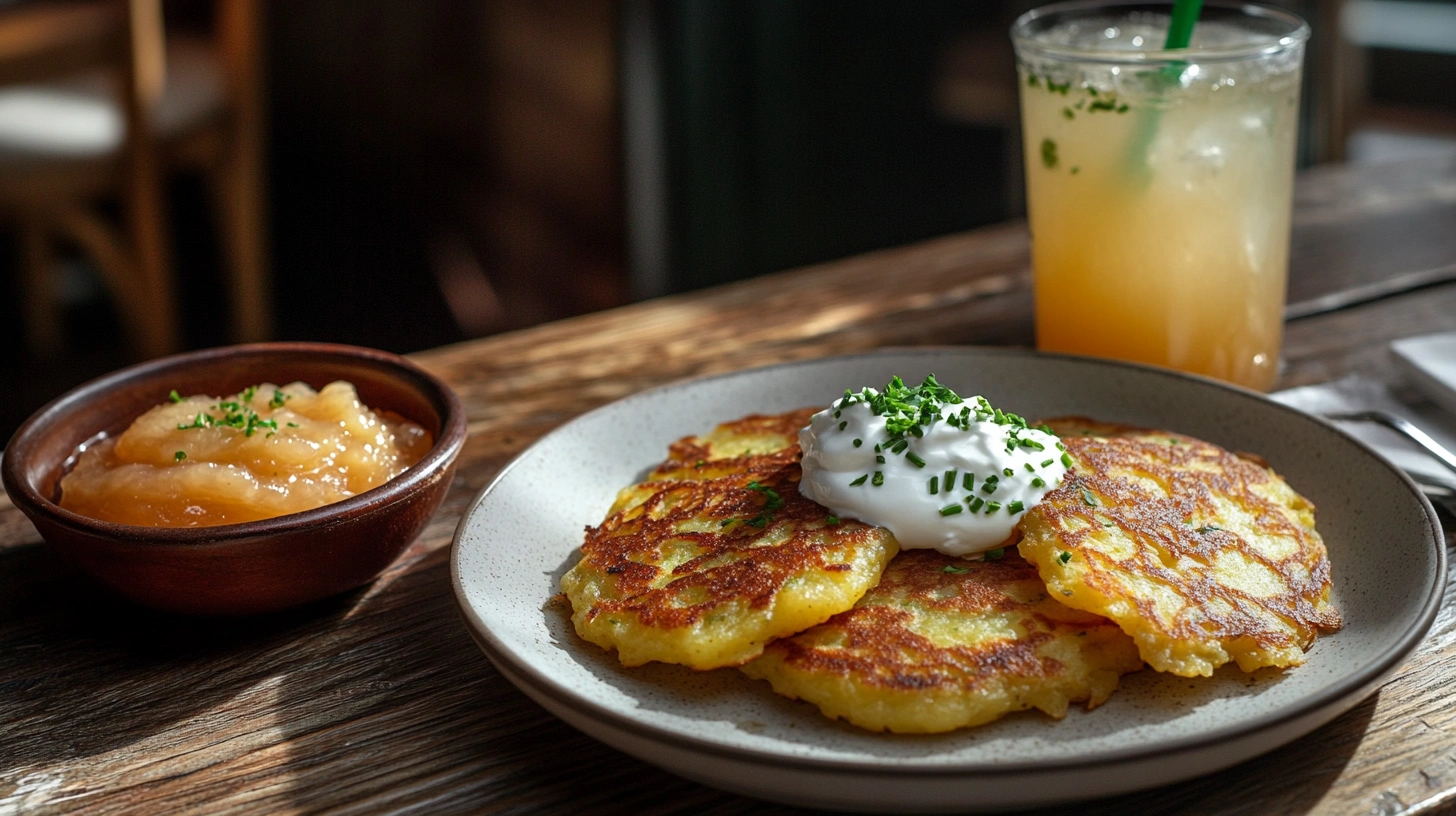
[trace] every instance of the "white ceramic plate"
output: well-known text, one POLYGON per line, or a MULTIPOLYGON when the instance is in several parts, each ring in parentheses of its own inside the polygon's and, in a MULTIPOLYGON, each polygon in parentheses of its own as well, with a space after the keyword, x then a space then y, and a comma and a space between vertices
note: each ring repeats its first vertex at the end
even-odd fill
POLYGON ((585 732, 632 755, 689 778, 744 794, 798 804, 866 810, 929 811, 1029 806, 1151 787, 1227 767, 1305 734, 1355 705, 1383 682, 1421 641, 1437 611, 1447 573, 1440 529, 1433 510, 1408 478, 1332 426, 1248 392, 1194 377, 1132 365, 1012 350, 958 348, 899 350, 788 364, 667 386, 607 405, 564 425, 521 454, 477 498, 458 527, 451 563, 456 598, 477 642, 503 674, 543 706, 585 732), (731 669, 699 673, 661 663, 624 670, 614 656, 576 637, 564 606, 551 602, 561 574, 575 562, 585 526, 599 523, 617 491, 663 458, 668 443, 738 416, 826 404, 849 387, 884 384, 893 373, 915 382, 930 372, 962 394, 984 394, 996 404, 1030 417, 1077 414, 1188 433, 1234 450, 1257 452, 1315 504, 1334 570, 1333 600, 1346 619, 1342 631, 1318 641, 1302 668, 1246 674, 1229 666, 1210 679, 1188 680, 1145 670, 1127 677, 1108 703, 1093 712, 1074 710, 1061 722, 1027 711, 983 727, 937 736, 877 735, 828 719, 808 704, 788 700, 731 669))

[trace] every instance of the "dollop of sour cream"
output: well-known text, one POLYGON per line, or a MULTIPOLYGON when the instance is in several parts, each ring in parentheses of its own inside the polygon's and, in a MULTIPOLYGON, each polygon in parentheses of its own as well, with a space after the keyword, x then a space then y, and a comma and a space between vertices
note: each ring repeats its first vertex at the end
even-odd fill
POLYGON ((917 388, 906 388, 897 376, 882 393, 869 387, 847 395, 815 415, 798 436, 803 453, 800 492, 839 515, 888 529, 904 548, 931 548, 951 556, 968 556, 1005 547, 1023 515, 1063 482, 1070 461, 1056 435, 1029 426, 1018 416, 998 411, 980 396, 963 399, 935 381, 933 375, 917 388))

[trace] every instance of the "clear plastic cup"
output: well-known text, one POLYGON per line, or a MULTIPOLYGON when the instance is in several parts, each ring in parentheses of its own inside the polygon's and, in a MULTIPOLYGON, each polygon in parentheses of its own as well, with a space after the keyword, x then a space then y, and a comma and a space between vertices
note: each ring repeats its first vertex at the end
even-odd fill
POLYGON ((1285 294, 1301 67, 1309 27, 1294 14, 1256 5, 1205 5, 1188 50, 1163 51, 1171 5, 1076 1, 1048 6, 1024 14, 1011 28, 1020 73, 1038 348, 1159 364, 1267 391, 1276 380, 1285 294))

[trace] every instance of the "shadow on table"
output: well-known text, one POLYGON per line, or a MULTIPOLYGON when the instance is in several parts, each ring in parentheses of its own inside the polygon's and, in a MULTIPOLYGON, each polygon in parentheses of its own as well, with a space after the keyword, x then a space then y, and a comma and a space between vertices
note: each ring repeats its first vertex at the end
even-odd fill
POLYGON ((1350 711, 1302 738, 1223 771, 1133 794, 1039 811, 1044 816, 1124 816, 1128 814, 1155 813, 1164 816, 1198 816, 1216 808, 1219 812, 1304 813, 1313 811, 1343 771, 1363 739, 1380 697, 1378 692, 1350 711))
POLYGON ((366 801, 373 811, 419 808, 431 812, 510 810, 526 813, 726 813, 762 807, 757 803, 698 785, 636 760, 603 745, 552 716, 503 678, 474 644, 455 606, 448 578, 448 552, 439 549, 388 576, 362 596, 329 634, 332 657, 288 673, 277 691, 277 719, 285 734, 286 766, 279 775, 286 801, 266 801, 271 809, 321 810, 366 801))
POLYGON ((0 771, 35 768, 69 760, 98 757, 173 730, 186 731, 194 718, 268 678, 272 669, 267 656, 291 643, 309 623, 340 615, 349 608, 347 599, 323 602, 286 613, 242 619, 206 619, 172 616, 136 606, 66 563, 50 547, 29 546, 0 553, 0 691, 8 712, 0 745, 0 771))

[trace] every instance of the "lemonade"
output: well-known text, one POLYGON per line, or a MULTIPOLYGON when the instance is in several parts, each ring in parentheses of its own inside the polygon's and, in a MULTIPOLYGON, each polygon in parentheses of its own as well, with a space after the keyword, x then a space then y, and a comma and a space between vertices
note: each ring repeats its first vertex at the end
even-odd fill
POLYGON ((1207 8, 1187 51, 1159 52, 1168 24, 1167 14, 1108 6, 1056 14, 1055 7, 1025 16, 1016 29, 1036 303, 1038 348, 1147 362, 1204 374, 1266 390, 1277 376, 1286 275, 1302 46, 1308 30, 1296 19, 1278 12, 1242 19, 1246 12, 1207 8))

